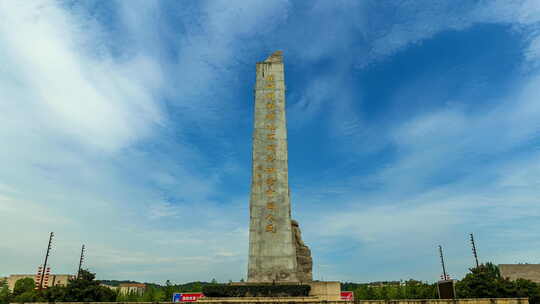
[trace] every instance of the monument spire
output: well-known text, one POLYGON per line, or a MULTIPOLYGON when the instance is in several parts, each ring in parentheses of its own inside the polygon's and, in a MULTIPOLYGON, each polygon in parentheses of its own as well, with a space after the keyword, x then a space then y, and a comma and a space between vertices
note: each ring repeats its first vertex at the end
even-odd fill
POLYGON ((283 63, 283 60, 282 51, 276 51, 271 55, 263 62, 267 63, 283 63))
POLYGON ((288 160, 287 137, 285 109, 285 92, 283 59, 281 51, 277 51, 263 61, 256 64, 255 107, 252 159, 252 178, 250 202, 250 233, 248 275, 248 282, 301 282, 311 281, 311 271, 312 263, 309 249, 301 240, 298 224, 291 220, 291 210, 288 179, 288 160))

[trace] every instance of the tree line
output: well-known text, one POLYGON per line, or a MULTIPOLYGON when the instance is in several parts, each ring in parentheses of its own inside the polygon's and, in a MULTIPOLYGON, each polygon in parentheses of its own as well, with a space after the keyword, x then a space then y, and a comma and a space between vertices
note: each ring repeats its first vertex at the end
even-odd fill
POLYGON ((212 282, 192 282, 184 284, 172 284, 168 279, 164 285, 153 284, 151 283, 146 283, 146 290, 142 293, 136 293, 134 292, 125 294, 121 293, 118 293, 117 298, 117 302, 168 302, 172 301, 173 293, 192 292, 201 292, 203 287, 203 286, 217 283, 214 279, 212 282))
POLYGON ((41 302, 112 302, 116 301, 117 293, 109 288, 100 285, 100 282, 95 280, 95 274, 85 270, 81 270, 78 278, 68 280, 67 286, 54 286, 41 290, 35 290, 35 281, 31 278, 26 278, 16 281, 13 291, 10 291, 6 283, 0 288, 0 304, 14 303, 41 302))
POLYGON ((185 284, 172 285, 168 279, 164 286, 150 283, 146 283, 146 290, 142 293, 135 293, 135 292, 124 294, 105 286, 101 283, 113 286, 118 285, 121 281, 113 281, 107 280, 101 281, 95 280, 95 274, 87 270, 81 270, 78 278, 68 280, 67 286, 55 286, 40 290, 35 290, 35 281, 31 278, 26 278, 18 280, 15 284, 13 291, 10 291, 5 281, 0 283, 0 304, 38 302, 165 302, 172 301, 173 294, 178 292, 201 291, 204 285, 212 284, 217 282, 193 282, 185 284))
MULTIPOLYGON (((529 280, 521 279, 513 281, 502 277, 497 266, 491 263, 486 263, 470 269, 464 278, 455 283, 456 298, 529 298, 529 304, 540 304, 540 285, 529 280)), ((410 279, 402 284, 399 282, 390 282, 378 285, 370 284, 342 283, 342 290, 353 291, 357 300, 378 300, 401 299, 431 299, 438 298, 437 284, 418 281, 410 279)))
MULTIPOLYGON (((200 292, 205 285, 218 283, 214 280, 210 282, 195 282, 174 285, 169 281, 162 285, 147 283, 144 293, 120 293, 99 284, 117 285, 119 281, 95 281, 95 275, 87 270, 82 270, 78 278, 69 280, 67 286, 55 286, 39 291, 34 289, 34 280, 30 278, 17 280, 13 292, 9 291, 5 283, 3 288, 0 281, 0 304, 31 302, 158 302, 171 301, 174 293, 181 292, 200 292)), ((497 266, 491 263, 487 263, 471 269, 462 280, 458 281, 455 286, 457 298, 529 298, 530 304, 540 304, 540 285, 529 280, 520 279, 513 281, 502 277, 497 266)), ((353 291, 357 300, 423 299, 434 299, 438 298, 437 284, 418 281, 413 279, 403 282, 381 282, 374 284, 342 283, 342 291, 353 291)))

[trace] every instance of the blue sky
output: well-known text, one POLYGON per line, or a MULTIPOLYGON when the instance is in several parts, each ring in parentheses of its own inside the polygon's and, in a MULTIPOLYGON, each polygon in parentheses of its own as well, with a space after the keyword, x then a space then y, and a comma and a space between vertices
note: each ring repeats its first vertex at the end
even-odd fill
POLYGON ((0 230, 0 274, 33 273, 42 260, 49 230, 56 234, 50 263, 54 273, 74 273, 81 244, 88 246, 86 265, 102 279, 128 279, 151 282, 207 280, 239 280, 246 277, 253 96, 255 64, 276 50, 283 50, 286 72, 289 149, 289 174, 294 218, 300 221, 304 239, 312 247, 315 279, 365 282, 414 278, 429 281, 438 280, 440 272, 437 244, 444 247, 449 274, 460 279, 473 263, 467 234, 475 233, 480 260, 497 263, 540 262, 540 220, 540 5, 539 1, 380 1, 38 1, 0 1, 0 230))

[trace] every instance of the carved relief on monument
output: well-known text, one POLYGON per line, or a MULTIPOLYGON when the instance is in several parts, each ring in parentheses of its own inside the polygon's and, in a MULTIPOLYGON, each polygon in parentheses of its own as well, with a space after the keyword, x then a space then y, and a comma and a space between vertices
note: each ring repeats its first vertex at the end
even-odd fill
POLYGON ((297 278, 302 282, 307 282, 312 281, 312 267, 313 263, 312 261, 311 252, 308 246, 302 241, 301 233, 298 222, 295 220, 291 220, 292 229, 293 235, 293 243, 296 247, 297 271, 297 278))

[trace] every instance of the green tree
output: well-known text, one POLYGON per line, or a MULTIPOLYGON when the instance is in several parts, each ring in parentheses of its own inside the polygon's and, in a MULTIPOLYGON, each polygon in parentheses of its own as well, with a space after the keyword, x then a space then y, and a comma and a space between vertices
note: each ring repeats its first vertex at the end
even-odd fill
POLYGON ((486 262, 488 263, 483 264, 483 268, 484 267, 486 272, 487 272, 493 277, 498 279, 502 277, 501 276, 499 268, 494 264, 490 262, 486 262))
POLYGON ((13 296, 17 296, 29 291, 33 291, 35 287, 35 283, 33 279, 31 278, 24 278, 16 281, 15 284, 13 291, 13 296))
POLYGON ((127 295, 126 295, 122 293, 119 292, 117 293, 116 302, 127 302, 127 295))
POLYGON ((354 291, 354 295, 356 300, 365 300, 366 298, 365 296, 366 292, 366 288, 368 288, 364 285, 361 285, 359 286, 352 291, 354 291))
POLYGON ((421 282, 419 281, 413 280, 411 279, 405 282, 404 294, 406 299, 417 299, 421 298, 420 295, 421 282))
POLYGON ((396 288, 395 300, 396 299, 402 299, 406 298, 404 296, 404 292, 403 288, 400 283, 396 288))
POLYGON ((529 297, 529 304, 540 304, 540 286, 532 281, 523 279, 519 279, 514 282, 515 289, 514 287, 515 292, 513 296, 518 297, 529 297))
POLYGON ((155 301, 168 302, 172 301, 172 295, 174 292, 178 292, 176 291, 174 289, 169 298, 165 293, 166 292, 161 289, 157 289, 156 292, 155 297, 155 301))
POLYGON ((117 296, 115 292, 109 288, 104 286, 100 286, 99 282, 95 280, 95 274, 90 272, 82 269, 77 279, 70 280, 65 288, 65 293, 64 298, 60 301, 73 302, 110 302, 115 300, 117 296))
MULTIPOLYGON (((142 302, 157 302, 163 300, 165 300, 160 297, 164 294, 159 292, 159 289, 153 286, 148 286, 143 294, 142 298, 141 299, 142 302)), ((172 295, 171 298, 172 300, 172 295)))
POLYGON ((42 295, 44 299, 48 302, 62 301, 65 299, 66 295, 66 289, 64 286, 60 286, 56 285, 58 286, 53 286, 44 290, 43 289, 42 295))
POLYGON ((11 302, 12 300, 12 295, 7 285, 8 284, 4 284, 2 288, 0 290, 0 304, 7 304, 11 302))
POLYGON ((389 299, 403 299, 403 289, 400 284, 395 286, 390 286, 388 287, 388 291, 389 299))
POLYGON ((456 293, 459 298, 492 298, 501 297, 501 291, 505 292, 512 292, 503 290, 513 287, 503 280, 501 281, 499 272, 496 266, 487 264, 485 265, 482 264, 475 268, 471 268, 469 273, 460 281, 456 285, 456 293))
POLYGON ((388 300, 389 298, 389 293, 388 288, 387 286, 383 286, 378 289, 378 294, 377 298, 381 300, 388 300))
POLYGON ((167 301, 172 301, 172 298, 173 294, 177 288, 169 281, 171 280, 166 280, 165 285, 165 286, 160 294, 161 298, 160 300, 167 301))
POLYGON ((39 293, 35 289, 35 284, 33 278, 24 278, 16 281, 14 286, 13 293, 11 297, 13 302, 19 302, 17 303, 28 302, 37 302, 42 300, 39 293))
POLYGON ((30 290, 22 293, 18 295, 13 298, 13 301, 19 303, 37 302, 41 302, 44 300, 36 290, 30 290))
POLYGON ((133 292, 129 292, 128 297, 128 302, 140 302, 141 300, 142 295, 139 293, 135 291, 131 291, 133 292))
POLYGON ((185 290, 188 291, 198 292, 202 291, 202 286, 201 282, 194 282, 192 286, 192 290, 185 290))
POLYGON ((373 287, 367 286, 366 285, 365 295, 365 299, 368 300, 373 300, 377 299, 377 296, 375 292, 373 287))
POLYGON ((400 298, 409 299, 433 299, 438 297, 436 284, 428 284, 428 283, 410 279, 405 282, 405 286, 404 288, 400 286, 399 287, 400 298))
POLYGON ((420 298, 425 299, 437 299, 438 297, 437 283, 432 284, 423 283, 421 290, 420 297, 420 298))
POLYGON ((529 280, 519 279, 513 282, 507 278, 502 278, 499 270, 497 266, 491 263, 486 263, 470 269, 470 272, 460 281, 456 285, 456 293, 459 298, 497 298, 520 297, 528 297, 531 304, 540 304, 540 287, 535 283, 529 280))

